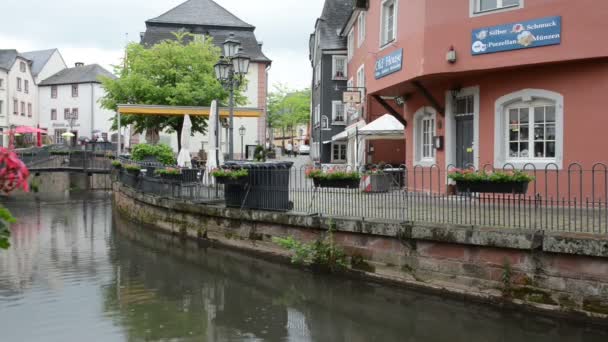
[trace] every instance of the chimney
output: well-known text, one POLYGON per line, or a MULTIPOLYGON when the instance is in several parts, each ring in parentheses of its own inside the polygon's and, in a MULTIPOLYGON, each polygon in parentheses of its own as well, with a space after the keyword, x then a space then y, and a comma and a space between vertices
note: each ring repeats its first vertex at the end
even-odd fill
POLYGON ((75 67, 80 67, 84 66, 84 63, 82 62, 76 62, 75 65, 75 67))
POLYGON ((258 45, 261 50, 263 46, 263 41, 258 41, 258 45))

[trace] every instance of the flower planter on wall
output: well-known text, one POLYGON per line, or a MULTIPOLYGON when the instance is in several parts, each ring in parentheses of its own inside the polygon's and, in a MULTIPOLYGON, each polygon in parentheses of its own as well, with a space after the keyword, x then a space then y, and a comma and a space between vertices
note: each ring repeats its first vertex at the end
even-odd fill
POLYGON ((336 188, 355 189, 359 189, 360 180, 356 179, 355 180, 351 179, 338 179, 334 180, 326 179, 313 178, 313 182, 315 187, 326 188, 336 188))
POLYGON ((481 181, 477 182, 457 181, 456 184, 457 191, 461 193, 491 193, 514 194, 523 194, 527 193, 529 182, 497 182, 481 181))

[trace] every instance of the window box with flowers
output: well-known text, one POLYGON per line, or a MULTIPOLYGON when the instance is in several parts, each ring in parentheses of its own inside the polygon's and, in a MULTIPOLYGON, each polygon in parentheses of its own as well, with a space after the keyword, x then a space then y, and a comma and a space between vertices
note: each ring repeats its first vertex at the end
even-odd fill
POLYGON ((180 169, 176 168, 166 168, 162 169, 158 169, 154 171, 154 174, 160 176, 161 179, 173 181, 180 181, 182 176, 182 173, 180 169))
POLYGON ((126 172, 132 175, 137 176, 141 173, 141 166, 135 164, 131 164, 129 165, 125 165, 123 168, 126 172))
POLYGON ((229 185, 244 185, 247 183, 249 172, 245 169, 213 169, 211 174, 216 180, 218 184, 229 185))
POLYGON ((322 170, 320 169, 308 169, 306 172, 306 177, 313 180, 314 187, 327 188, 335 188, 358 189, 362 175, 358 172, 348 171, 344 171, 337 169, 322 170))
POLYGON ((366 171, 363 177, 363 184, 364 192, 373 193, 382 193, 389 192, 391 187, 393 178, 391 174, 386 173, 381 169, 375 168, 370 170, 366 171))
POLYGON ((462 170, 458 169, 449 173, 448 178, 456 182, 456 188, 459 193, 492 193, 515 194, 524 194, 527 192, 529 183, 536 178, 521 171, 500 171, 488 172, 484 171, 462 170))

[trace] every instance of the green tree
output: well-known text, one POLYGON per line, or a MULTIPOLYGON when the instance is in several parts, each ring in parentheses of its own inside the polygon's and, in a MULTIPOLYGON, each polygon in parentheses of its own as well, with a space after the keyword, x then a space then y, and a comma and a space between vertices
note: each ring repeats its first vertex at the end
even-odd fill
MULTIPOLYGON (((215 77, 214 66, 219 60, 221 51, 213 43, 211 38, 205 38, 178 31, 174 40, 167 40, 149 48, 136 43, 129 44, 126 49, 124 64, 114 67, 118 79, 102 78, 102 83, 107 95, 100 101, 104 108, 116 111, 119 104, 165 105, 176 106, 209 106, 214 99, 224 102, 228 94, 215 77)), ((132 125, 136 133, 152 131, 154 135, 166 129, 170 132, 177 132, 179 149, 181 146, 181 131, 183 124, 183 116, 164 116, 122 115, 121 125, 132 125)), ((192 133, 205 133, 207 128, 207 117, 192 116, 192 133)), ((241 103, 243 98, 238 90, 237 103, 241 103)), ((114 118, 114 130, 118 127, 114 118)))
POLYGON ((283 85, 275 85, 275 90, 269 94, 269 105, 268 107, 270 127, 274 129, 281 129, 283 133, 287 130, 293 138, 296 127, 300 125, 308 124, 310 120, 310 109, 311 93, 310 89, 296 90, 292 90, 283 85))

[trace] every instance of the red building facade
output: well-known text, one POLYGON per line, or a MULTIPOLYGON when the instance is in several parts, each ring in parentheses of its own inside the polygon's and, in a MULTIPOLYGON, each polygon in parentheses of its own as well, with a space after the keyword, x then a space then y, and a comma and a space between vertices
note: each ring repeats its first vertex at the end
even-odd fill
POLYGON ((603 112, 602 95, 608 93, 608 45, 602 43, 608 30, 608 2, 585 0, 576 1, 562 0, 371 0, 358 2, 362 6, 354 11, 343 32, 352 38, 348 75, 356 81, 357 73, 364 69, 367 94, 365 104, 366 122, 371 121, 387 112, 403 117, 407 123, 404 142, 374 142, 374 146, 368 146, 368 162, 402 161, 409 167, 434 167, 445 170, 451 167, 508 168, 547 170, 567 170, 572 167, 591 170, 596 163, 608 161, 607 140, 604 133, 608 118, 603 112))

